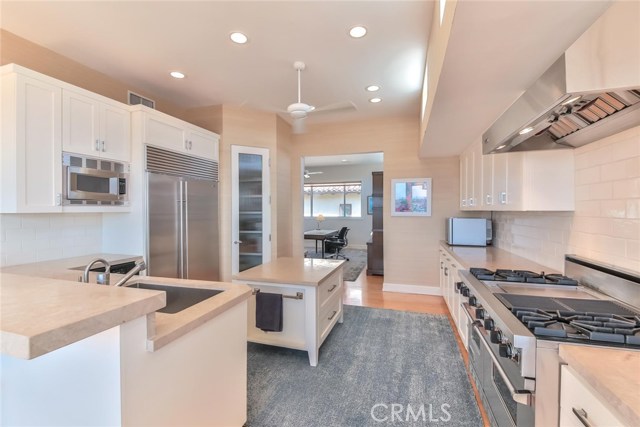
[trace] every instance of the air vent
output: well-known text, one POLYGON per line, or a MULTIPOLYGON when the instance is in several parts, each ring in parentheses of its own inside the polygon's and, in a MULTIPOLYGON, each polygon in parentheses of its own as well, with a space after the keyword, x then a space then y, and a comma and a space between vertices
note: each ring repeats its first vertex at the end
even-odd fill
POLYGON ((128 99, 129 105, 138 105, 140 104, 150 108, 155 109, 155 101, 151 100, 133 92, 129 91, 128 92, 128 99))
POLYGON ((146 170, 150 172, 189 177, 194 178, 218 181, 218 162, 211 160, 178 153, 147 145, 146 148, 146 170))

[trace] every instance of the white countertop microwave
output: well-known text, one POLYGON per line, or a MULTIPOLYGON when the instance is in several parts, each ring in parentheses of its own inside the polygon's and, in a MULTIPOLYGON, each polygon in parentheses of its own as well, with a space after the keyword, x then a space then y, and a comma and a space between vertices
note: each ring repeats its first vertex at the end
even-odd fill
POLYGON ((446 225, 446 232, 447 244, 452 245, 485 246, 492 243, 492 220, 483 218, 448 218, 446 225))

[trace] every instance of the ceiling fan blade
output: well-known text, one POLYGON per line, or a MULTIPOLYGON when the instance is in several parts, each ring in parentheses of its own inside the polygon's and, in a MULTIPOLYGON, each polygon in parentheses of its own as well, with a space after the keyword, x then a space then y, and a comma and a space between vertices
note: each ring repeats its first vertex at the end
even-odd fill
POLYGON ((354 103, 350 101, 345 101, 347 102, 342 102, 331 104, 321 107, 316 108, 313 112, 313 114, 321 112, 333 112, 342 111, 355 110, 357 109, 354 103))
POLYGON ((292 133, 297 134, 301 134, 305 132, 305 125, 304 118, 299 118, 301 119, 297 119, 293 120, 292 127, 292 133))

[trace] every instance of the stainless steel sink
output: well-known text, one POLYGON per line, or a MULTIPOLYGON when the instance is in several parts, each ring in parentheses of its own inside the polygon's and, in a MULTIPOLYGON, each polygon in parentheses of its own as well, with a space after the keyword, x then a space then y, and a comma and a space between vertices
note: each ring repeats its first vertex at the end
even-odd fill
POLYGON ((179 312, 196 304, 214 296, 222 292, 221 290, 216 290, 197 288, 181 287, 165 285, 140 282, 134 282, 125 286, 127 287, 154 290, 166 292, 166 306, 156 311, 163 313, 174 314, 179 312))

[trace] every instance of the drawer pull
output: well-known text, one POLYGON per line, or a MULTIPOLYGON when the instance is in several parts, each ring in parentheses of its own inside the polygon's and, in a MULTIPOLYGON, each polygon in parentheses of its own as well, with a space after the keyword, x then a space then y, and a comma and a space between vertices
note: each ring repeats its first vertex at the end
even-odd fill
POLYGON ((587 413, 584 409, 580 409, 572 408, 572 410, 574 414, 582 424, 583 426, 588 427, 593 427, 593 425, 589 422, 587 413))
POLYGON ((336 289, 338 285, 336 284, 334 284, 329 290, 328 288, 328 293, 329 293, 336 289))
POLYGON ((328 317, 329 322, 330 321, 336 316, 337 312, 338 311, 333 311, 330 317, 328 317))

